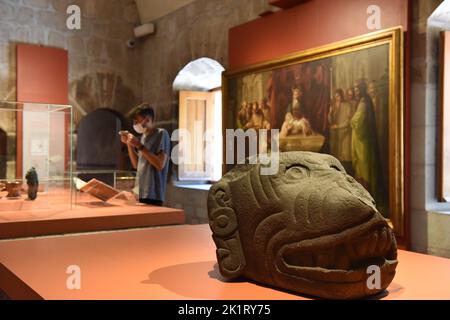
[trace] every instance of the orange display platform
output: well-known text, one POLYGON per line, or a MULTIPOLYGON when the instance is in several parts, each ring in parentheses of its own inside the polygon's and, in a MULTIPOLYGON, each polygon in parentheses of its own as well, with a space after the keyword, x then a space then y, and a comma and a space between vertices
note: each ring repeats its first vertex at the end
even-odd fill
MULTIPOLYGON (((261 286, 248 282, 226 282, 219 274, 215 260, 215 248, 211 238, 211 233, 207 225, 198 226, 179 226, 85 235, 75 235, 60 237, 7 241, 0 242, 0 287, 11 299, 178 299, 263 299, 267 300, 288 299, 306 299, 301 296, 261 286), (66 273, 68 267, 74 265, 80 268, 81 290, 68 290, 66 281, 70 275, 66 273)), ((388 289, 388 294, 381 299, 450 299, 450 260, 446 259, 403 251, 399 251, 399 264, 396 277, 388 289)))
POLYGON ((116 199, 105 203, 85 194, 79 195, 71 210, 70 203, 70 194, 62 193, 58 195, 41 196, 35 201, 29 201, 23 198, 16 200, 0 199, 0 239, 20 238, 47 235, 53 235, 71 233, 76 233, 156 226, 182 224, 185 220, 185 215, 183 210, 145 205, 129 201, 116 199))

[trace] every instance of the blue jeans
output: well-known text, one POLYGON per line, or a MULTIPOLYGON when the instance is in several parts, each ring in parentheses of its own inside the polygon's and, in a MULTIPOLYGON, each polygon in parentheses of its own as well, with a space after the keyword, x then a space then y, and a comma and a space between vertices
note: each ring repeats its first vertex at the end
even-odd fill
POLYGON ((163 206, 163 201, 158 200, 148 199, 141 198, 139 201, 141 203, 150 205, 159 206, 163 206))

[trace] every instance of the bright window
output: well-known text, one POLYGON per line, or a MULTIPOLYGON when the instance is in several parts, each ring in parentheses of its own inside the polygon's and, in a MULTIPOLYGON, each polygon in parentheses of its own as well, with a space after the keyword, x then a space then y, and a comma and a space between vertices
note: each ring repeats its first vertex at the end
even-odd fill
POLYGON ((222 95, 221 89, 210 92, 180 91, 180 98, 179 123, 179 157, 180 161, 178 171, 179 181, 202 181, 204 182, 217 181, 221 178, 222 172, 222 95))
POLYGON ((438 196, 440 201, 446 202, 450 202, 450 32, 441 32, 441 64, 442 68, 441 79, 441 111, 440 136, 439 177, 438 196))

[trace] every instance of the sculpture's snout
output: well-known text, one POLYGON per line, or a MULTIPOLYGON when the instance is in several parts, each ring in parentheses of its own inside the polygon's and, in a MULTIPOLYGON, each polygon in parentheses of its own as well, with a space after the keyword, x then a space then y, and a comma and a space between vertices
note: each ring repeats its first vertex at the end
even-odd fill
POLYGON ((374 207, 362 201, 359 197, 340 187, 334 184, 323 189, 316 189, 306 194, 303 192, 297 196, 295 207, 296 220, 306 224, 311 231, 311 229, 325 233, 332 231, 327 229, 331 226, 336 229, 343 229, 361 224, 371 219, 374 215, 378 213, 374 207))
POLYGON ((377 212, 375 207, 371 206, 364 202, 357 196, 344 189, 338 187, 330 189, 325 196, 324 211, 323 219, 327 221, 327 223, 335 223, 335 225, 341 225, 348 226, 357 225, 371 219, 377 212))

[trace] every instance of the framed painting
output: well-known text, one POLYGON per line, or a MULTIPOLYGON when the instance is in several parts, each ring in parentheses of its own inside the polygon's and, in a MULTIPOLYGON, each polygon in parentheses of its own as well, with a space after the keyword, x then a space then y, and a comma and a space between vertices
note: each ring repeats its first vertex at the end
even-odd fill
POLYGON ((306 51, 232 72, 225 72, 223 76, 224 105, 223 128, 248 130, 279 129, 279 148, 280 152, 297 151, 307 151, 331 154, 339 160, 350 174, 370 192, 377 204, 379 211, 388 219, 399 237, 405 236, 404 197, 404 128, 403 73, 403 30, 399 27, 376 32, 306 51))

